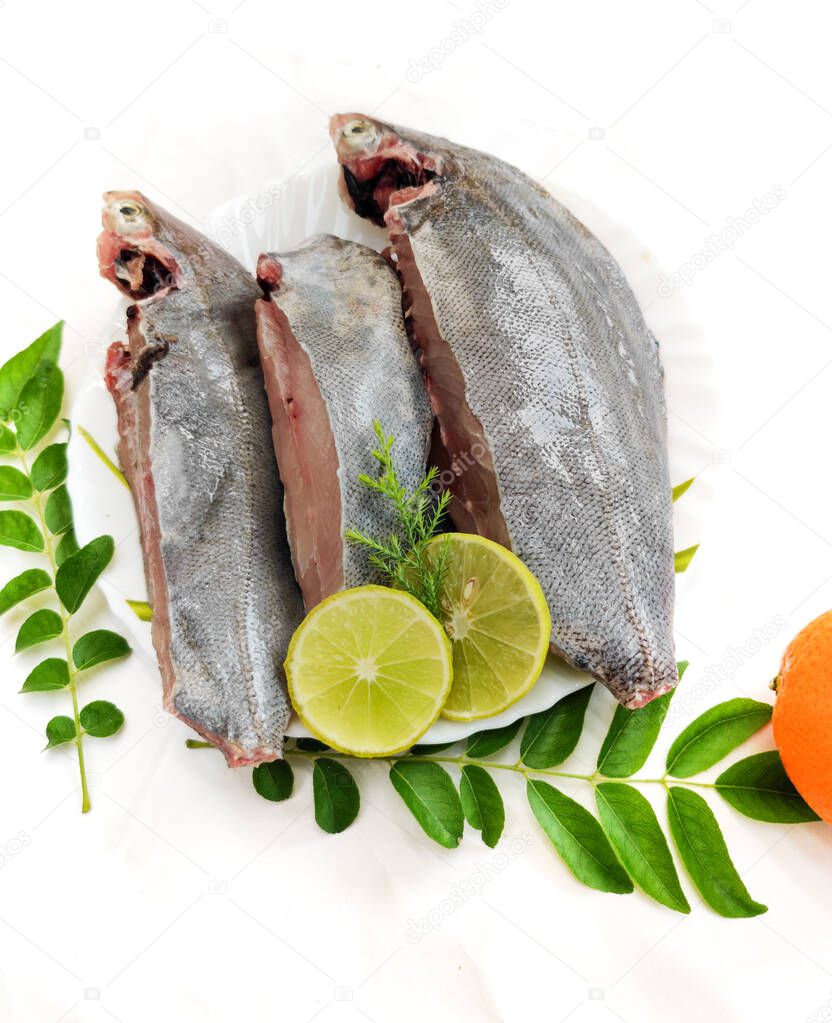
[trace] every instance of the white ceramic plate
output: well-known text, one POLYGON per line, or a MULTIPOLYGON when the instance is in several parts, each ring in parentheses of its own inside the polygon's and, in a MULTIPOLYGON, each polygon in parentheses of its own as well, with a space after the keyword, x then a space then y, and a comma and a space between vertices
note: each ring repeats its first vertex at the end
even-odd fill
MULTIPOLYGON (((257 197, 231 200, 211 216, 207 232, 253 272, 260 252, 291 249, 313 234, 331 233, 381 249, 386 245, 385 233, 347 211, 337 195, 337 168, 332 160, 292 177, 288 182, 268 184, 257 197)), ((129 493, 106 468, 76 429, 70 441, 70 486, 78 538, 82 544, 103 533, 112 534, 117 544, 115 557, 100 581, 112 613, 119 619, 149 663, 155 665, 149 624, 141 622, 129 607, 126 600, 147 600, 137 520, 129 493)), ((479 730, 506 725, 521 717, 548 708, 562 696, 586 683, 588 678, 551 656, 538 682, 529 694, 503 713, 485 721, 466 723, 438 720, 421 741, 438 744, 462 738, 479 730)), ((578 196, 559 193, 558 198, 583 219, 615 255, 643 304, 654 294, 658 269, 640 241, 578 196)), ((701 396, 709 381, 709 367, 699 366, 692 380, 689 339, 698 332, 678 303, 666 303, 651 319, 651 327, 661 340, 669 388, 674 381, 674 353, 686 389, 694 388, 701 396), (668 342, 672 338, 686 343, 684 350, 668 342)), ((70 416, 74 425, 84 427, 113 460, 117 438, 115 409, 102 379, 103 357, 76 399, 70 416)), ((112 336, 113 324, 123 325, 125 302, 113 314, 113 320, 102 324, 102 337, 112 336)), ((309 734, 294 717, 287 732, 295 737, 309 734)), ((681 463, 681 473, 691 463, 689 454, 681 463)), ((673 439, 671 430, 671 466, 673 470, 673 439)), ((673 472, 674 481, 684 478, 673 472)))

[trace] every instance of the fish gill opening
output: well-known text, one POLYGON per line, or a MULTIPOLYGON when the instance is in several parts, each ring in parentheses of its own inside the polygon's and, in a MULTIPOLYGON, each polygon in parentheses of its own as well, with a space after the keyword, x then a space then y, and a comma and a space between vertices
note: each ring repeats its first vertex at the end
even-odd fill
POLYGON ((417 154, 413 163, 407 163, 400 157, 384 159, 380 164, 376 173, 364 180, 358 179, 346 164, 342 166, 343 175, 346 189, 356 213, 380 226, 384 226, 384 215, 389 208, 392 196, 396 193, 411 189, 415 192, 439 176, 437 172, 423 165, 421 154, 417 154))
POLYGON ((151 253, 131 248, 122 248, 113 262, 113 270, 117 283, 128 296, 137 301, 164 294, 177 287, 177 278, 175 264, 172 260, 169 266, 161 259, 151 253))

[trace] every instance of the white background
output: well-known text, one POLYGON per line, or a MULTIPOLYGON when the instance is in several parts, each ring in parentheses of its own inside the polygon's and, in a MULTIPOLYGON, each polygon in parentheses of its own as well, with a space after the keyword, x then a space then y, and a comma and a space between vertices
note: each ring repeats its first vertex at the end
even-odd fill
MULTIPOLYGON (((493 151, 558 189, 578 192, 635 233, 667 272, 685 268, 689 284, 641 295, 650 324, 693 323, 666 347, 674 481, 696 474, 699 482, 677 509, 677 546, 703 545, 678 591, 678 653, 692 662, 655 755, 641 774, 655 778, 672 735, 707 706, 740 693, 765 700, 783 648, 796 630, 832 603, 829 449, 830 361, 829 259, 832 98, 828 53, 832 17, 816 3, 688 1, 495 4, 470 40, 449 43, 455 24, 478 10, 469 0, 427 0, 417 5, 241 2, 233 11, 218 0, 146 0, 140 5, 0 2, 0 343, 5 358, 60 317, 67 319, 64 360, 71 392, 108 340, 99 326, 114 297, 97 273, 94 252, 102 189, 136 187, 198 225, 218 203, 328 156, 325 116, 335 110, 362 110, 493 151), (727 240, 746 217, 736 244, 702 266, 707 236, 727 240), (746 212, 779 186, 781 198, 763 217, 746 212), (432 53, 436 66, 422 75, 411 62, 432 53)), ((458 851, 446 852, 425 839, 376 763, 357 769, 364 803, 357 823, 338 838, 320 833, 311 814, 311 775, 301 765, 292 801, 269 805, 212 753, 184 750, 185 727, 160 715, 157 676, 137 656, 90 679, 83 698, 112 697, 127 711, 127 726, 116 739, 88 741, 94 811, 81 818, 73 760, 59 752, 40 754, 44 721, 66 709, 61 694, 15 695, 30 662, 10 655, 21 614, 1 620, 0 1019, 16 1023, 268 1020, 511 1021, 810 1020, 832 1012, 832 832, 823 824, 784 827, 750 822, 723 804, 715 807, 744 881, 771 912, 752 921, 723 921, 703 906, 688 881, 691 916, 678 916, 637 894, 621 897, 589 892, 570 877, 530 818, 520 778, 499 779, 509 807, 506 836, 491 852, 470 831, 458 851), (414 942, 409 922, 428 918, 433 928, 414 942), (443 901, 469 891, 452 913, 443 901)), ((596 692, 583 741, 566 770, 589 771, 612 710, 611 699, 596 692)), ((766 729, 743 752, 772 746, 766 729)), ((24 564, 6 551, 4 577, 24 564)), ((591 793, 577 783, 566 790, 589 803, 591 793)), ((100 597, 88 609, 104 624, 100 597)))

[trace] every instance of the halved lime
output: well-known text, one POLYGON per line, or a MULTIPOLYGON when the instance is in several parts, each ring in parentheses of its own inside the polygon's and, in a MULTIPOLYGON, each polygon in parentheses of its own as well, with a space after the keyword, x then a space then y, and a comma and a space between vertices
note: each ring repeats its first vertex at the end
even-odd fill
POLYGON ((440 600, 441 620, 451 640, 453 649, 453 686, 442 711, 443 717, 463 721, 488 717, 501 712, 527 693, 540 675, 549 649, 551 619, 546 600, 537 579, 513 553, 495 542, 476 535, 452 533, 435 537, 428 546, 427 557, 433 561, 444 553, 445 558, 440 600))
POLYGON ((421 603, 405 592, 371 585, 342 591, 319 603, 305 618, 292 638, 285 663, 290 698, 301 720, 316 737, 337 750, 361 757, 385 756, 411 747, 438 717, 452 682, 451 644, 440 624, 421 603))

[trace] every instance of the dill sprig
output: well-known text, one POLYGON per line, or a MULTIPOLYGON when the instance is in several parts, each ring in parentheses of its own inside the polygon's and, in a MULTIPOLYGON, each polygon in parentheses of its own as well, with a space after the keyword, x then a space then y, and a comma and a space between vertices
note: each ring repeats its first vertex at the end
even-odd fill
POLYGON ((443 546, 438 558, 428 561, 426 554, 427 543, 439 530, 451 497, 449 491, 442 491, 437 498, 433 492, 433 485, 438 475, 438 469, 431 466, 412 494, 399 481, 392 458, 394 436, 385 434, 377 419, 373 424, 378 443, 372 454, 379 467, 378 477, 361 474, 358 481, 393 505, 401 534, 392 533, 385 541, 374 538, 354 528, 346 530, 346 539, 368 550, 370 563, 382 572, 394 586, 408 592, 422 602, 434 616, 439 617, 441 585, 448 545, 443 546))

